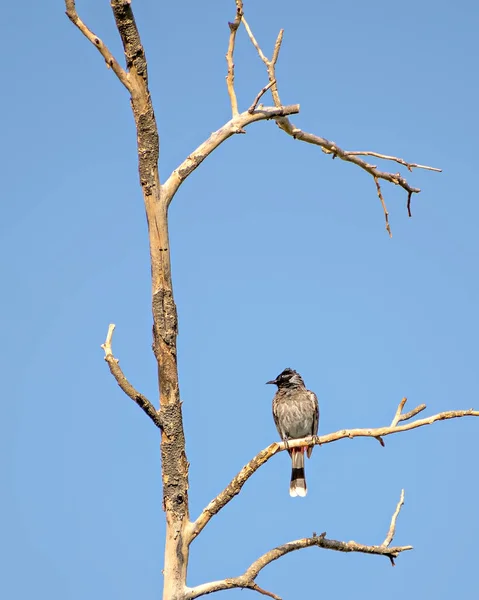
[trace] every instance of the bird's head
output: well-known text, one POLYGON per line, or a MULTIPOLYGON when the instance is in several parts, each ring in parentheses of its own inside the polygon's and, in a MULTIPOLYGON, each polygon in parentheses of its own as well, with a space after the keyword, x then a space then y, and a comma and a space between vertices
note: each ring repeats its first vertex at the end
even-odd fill
POLYGON ((266 382, 268 384, 274 384, 278 386, 278 388, 299 387, 304 387, 305 385, 303 380, 299 373, 292 369, 286 368, 273 380, 266 382))

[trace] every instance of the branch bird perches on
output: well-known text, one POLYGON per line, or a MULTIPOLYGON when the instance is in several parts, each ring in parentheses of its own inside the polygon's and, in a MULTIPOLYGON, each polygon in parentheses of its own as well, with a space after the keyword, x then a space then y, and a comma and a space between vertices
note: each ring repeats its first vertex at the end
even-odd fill
MULTIPOLYGON (((398 423, 407 421, 426 409, 426 404, 422 404, 405 414, 401 411, 408 399, 402 398, 391 425, 377 428, 365 428, 345 429, 319 437, 289 440, 288 449, 309 445, 323 445, 343 439, 352 439, 358 437, 367 437, 377 439, 383 447, 385 436, 403 432, 434 423, 438 421, 469 416, 479 417, 479 412, 472 409, 453 411, 447 411, 401 425, 398 423)), ((206 506, 198 517, 190 526, 190 535, 192 540, 201 532, 215 514, 227 505, 241 490, 250 477, 264 464, 275 455, 287 449, 284 442, 274 442, 260 452, 244 466, 225 488, 206 506)))

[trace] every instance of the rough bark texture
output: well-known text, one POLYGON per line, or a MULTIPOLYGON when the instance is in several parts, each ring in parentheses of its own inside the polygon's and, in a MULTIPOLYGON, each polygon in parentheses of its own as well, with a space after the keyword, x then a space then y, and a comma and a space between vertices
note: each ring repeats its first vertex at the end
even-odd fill
POLYGON ((123 44, 131 87, 131 103, 136 126, 139 163, 139 173, 147 217, 150 248, 152 280, 153 350, 158 363, 161 421, 166 424, 161 437, 161 449, 163 480, 163 507, 166 512, 167 525, 164 570, 164 599, 177 600, 183 597, 186 578, 188 553, 184 533, 185 527, 189 523, 188 504, 188 472, 178 378, 176 340, 178 331, 177 316, 172 287, 167 214, 168 202, 161 192, 158 168, 159 152, 159 139, 157 125, 148 87, 147 63, 130 4, 124 0, 112 0, 112 7, 116 22, 123 44))

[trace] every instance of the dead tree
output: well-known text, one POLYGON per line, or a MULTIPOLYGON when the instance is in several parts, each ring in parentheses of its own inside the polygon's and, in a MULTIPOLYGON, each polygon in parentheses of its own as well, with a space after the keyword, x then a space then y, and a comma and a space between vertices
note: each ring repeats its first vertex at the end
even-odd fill
MULTIPOLYGON (((254 457, 204 509, 194 520, 190 519, 188 496, 188 471, 178 377, 176 340, 178 328, 177 314, 172 287, 168 230, 168 208, 181 184, 218 146, 236 134, 245 133, 245 128, 258 121, 274 120, 280 129, 297 140, 319 146, 324 153, 356 165, 372 177, 384 214, 386 229, 391 236, 388 214, 381 187, 383 180, 399 186, 406 191, 408 213, 411 217, 411 198, 421 190, 411 186, 401 174, 383 171, 363 158, 370 157, 399 164, 411 172, 418 168, 436 171, 440 169, 409 162, 397 157, 370 151, 348 151, 318 135, 304 131, 293 124, 289 117, 300 112, 299 104, 282 105, 275 70, 283 38, 283 29, 279 32, 270 59, 265 55, 245 18, 242 0, 237 0, 234 20, 229 25, 229 41, 226 54, 227 66, 226 82, 231 105, 232 117, 197 148, 161 183, 159 173, 159 135, 148 84, 147 61, 133 13, 130 0, 110 0, 117 28, 123 44, 126 66, 122 67, 105 44, 79 17, 74 0, 65 0, 67 17, 99 51, 106 63, 129 92, 137 133, 138 167, 148 226, 152 281, 153 349, 158 365, 159 395, 159 410, 129 383, 112 352, 112 336, 115 325, 110 325, 103 349, 112 374, 123 391, 146 413, 161 432, 161 449, 164 511, 166 516, 166 540, 164 560, 164 600, 190 600, 216 591, 234 588, 248 588, 277 599, 278 595, 257 586, 256 579, 261 570, 287 553, 312 546, 343 552, 360 552, 388 557, 393 565, 397 555, 413 546, 391 547, 397 518, 404 500, 404 490, 392 517, 390 527, 383 542, 374 546, 328 539, 325 533, 288 542, 269 551, 257 559, 240 575, 202 584, 192 588, 187 586, 187 571, 190 545, 212 518, 238 494, 247 480, 268 460, 285 449, 284 443, 273 443, 254 457), (234 84, 234 53, 237 29, 244 25, 248 36, 265 66, 268 80, 247 109, 240 112, 234 84), (269 90, 274 104, 266 107, 259 102, 269 90)), ((410 430, 442 420, 470 416, 479 416, 479 411, 470 410, 448 411, 422 419, 413 419, 427 407, 423 404, 404 414, 405 397, 400 403, 390 425, 379 428, 343 430, 313 439, 290 442, 289 447, 330 443, 343 438, 373 437, 383 446, 385 436, 410 430)))

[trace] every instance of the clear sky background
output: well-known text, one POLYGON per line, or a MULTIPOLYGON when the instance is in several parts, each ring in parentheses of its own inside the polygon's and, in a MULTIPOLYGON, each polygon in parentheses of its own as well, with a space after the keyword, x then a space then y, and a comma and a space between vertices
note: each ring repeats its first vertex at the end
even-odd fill
MULTIPOLYGON (((372 178, 354 166, 326 156, 318 148, 294 141, 270 122, 251 125, 247 134, 227 140, 182 187, 170 210, 173 275, 180 321, 179 364, 190 473, 191 512, 194 518, 249 459, 278 437, 271 416, 272 387, 263 385, 286 367, 296 368, 320 398, 322 434, 345 428, 389 425, 401 396, 409 397, 408 408, 427 402, 427 413, 479 406, 478 341, 479 332, 477 148, 479 91, 477 76, 478 2, 367 2, 248 1, 245 14, 268 55, 281 26, 286 32, 277 72, 282 101, 302 104, 296 124, 352 150, 373 150, 445 169, 442 174, 417 171, 406 176, 424 191, 413 199, 413 219, 407 217, 405 191, 383 184, 394 237, 389 240, 372 178)), ((146 225, 137 172, 135 132, 127 94, 97 52, 66 19, 62 2, 28 2, 3 5, 2 182, 1 256, 2 274, 1 356, 3 383, 0 596, 9 600, 160 599, 164 536, 158 431, 111 378, 100 347, 110 322, 117 324, 113 348, 131 382, 157 403, 155 365, 151 349, 150 284, 146 225)), ((381 544, 403 487, 407 495, 394 542, 415 546, 391 568, 388 559, 310 549, 288 555, 262 572, 257 582, 287 599, 314 597, 477 599, 477 576, 479 419, 459 419, 387 438, 385 449, 371 439, 345 440, 316 449, 306 466, 309 491, 306 500, 289 498, 290 463, 285 453, 274 458, 248 481, 242 494, 217 516, 191 548, 189 585, 240 574, 255 558, 277 544, 325 530, 330 538, 381 544)), ((229 20, 234 18, 234 0, 163 2, 135 0, 133 5, 149 61, 150 82, 161 136, 161 174, 164 179, 201 141, 231 117, 224 79, 229 20)), ((246 109, 268 77, 242 29, 237 43, 236 78, 240 109, 246 109)), ((107 0, 78 1, 79 14, 121 59, 121 47, 107 0)), ((252 598, 253 591, 229 591, 222 598, 252 598)))

